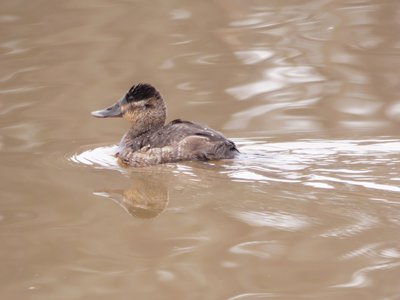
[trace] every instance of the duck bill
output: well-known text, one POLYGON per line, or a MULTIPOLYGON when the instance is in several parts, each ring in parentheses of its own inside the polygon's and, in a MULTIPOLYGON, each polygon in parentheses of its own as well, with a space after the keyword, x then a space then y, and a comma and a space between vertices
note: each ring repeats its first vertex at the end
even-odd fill
POLYGON ((121 106, 119 102, 117 102, 117 103, 109 107, 102 110, 99 110, 91 112, 91 115, 98 118, 118 117, 120 117, 122 116, 121 106))

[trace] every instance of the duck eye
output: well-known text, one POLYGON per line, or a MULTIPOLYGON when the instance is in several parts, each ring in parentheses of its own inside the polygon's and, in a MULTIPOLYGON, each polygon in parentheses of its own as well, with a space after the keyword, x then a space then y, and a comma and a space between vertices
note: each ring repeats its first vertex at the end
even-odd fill
POLYGON ((132 101, 134 98, 130 93, 127 93, 125 97, 128 102, 132 101))

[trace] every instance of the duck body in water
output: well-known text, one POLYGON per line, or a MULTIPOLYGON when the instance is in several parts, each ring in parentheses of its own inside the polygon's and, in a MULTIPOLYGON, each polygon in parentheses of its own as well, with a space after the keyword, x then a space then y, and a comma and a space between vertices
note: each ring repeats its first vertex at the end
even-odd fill
POLYGON ((120 161, 125 165, 137 167, 147 166, 171 162, 196 160, 201 161, 228 159, 234 158, 239 152, 234 143, 226 138, 220 133, 212 129, 196 123, 179 119, 174 120, 166 125, 166 108, 165 103, 161 95, 154 87, 149 84, 140 83, 135 85, 115 104, 105 109, 92 112, 92 116, 101 118, 114 117, 123 117, 131 123, 131 127, 121 140, 119 146, 119 150, 116 155, 120 161))

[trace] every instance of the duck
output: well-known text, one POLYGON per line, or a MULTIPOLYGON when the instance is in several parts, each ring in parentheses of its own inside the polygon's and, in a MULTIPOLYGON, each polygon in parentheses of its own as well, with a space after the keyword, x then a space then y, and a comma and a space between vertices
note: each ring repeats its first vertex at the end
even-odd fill
POLYGON ((228 139, 221 133, 198 123, 180 119, 176 119, 166 124, 167 110, 165 102, 160 92, 149 83, 139 83, 133 85, 116 103, 104 109, 91 112, 92 116, 99 118, 121 117, 130 122, 130 128, 123 136, 118 146, 116 157, 123 166, 142 167, 184 161, 210 161, 226 159, 233 159, 239 152, 234 142, 228 139))

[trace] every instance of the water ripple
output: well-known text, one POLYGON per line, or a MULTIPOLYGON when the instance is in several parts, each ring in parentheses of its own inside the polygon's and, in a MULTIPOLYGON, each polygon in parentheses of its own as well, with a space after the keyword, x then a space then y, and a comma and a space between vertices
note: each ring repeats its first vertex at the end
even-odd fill
POLYGON ((251 64, 256 64, 261 62, 270 58, 274 55, 274 52, 266 50, 260 50, 262 49, 258 50, 250 50, 238 51, 234 52, 235 56, 244 64, 246 65, 251 64))
POLYGON ((232 164, 226 166, 228 176, 235 180, 269 182, 285 182, 300 183, 321 189, 336 189, 338 183, 347 186, 360 187, 370 190, 393 192, 398 193, 400 189, 396 184, 389 184, 382 175, 376 174, 376 170, 384 166, 391 178, 399 178, 400 174, 399 170, 400 162, 400 141, 396 139, 335 140, 305 140, 285 142, 273 142, 265 143, 261 141, 241 140, 236 141, 242 154, 232 164))
POLYGON ((361 212, 356 212, 352 211, 348 213, 343 213, 347 218, 354 221, 352 224, 340 227, 337 227, 333 229, 320 234, 320 236, 325 237, 330 237, 343 238, 353 236, 374 227, 378 222, 377 218, 369 214, 361 212))
POLYGON ((11 94, 24 93, 33 91, 38 90, 43 88, 43 86, 22 86, 24 87, 19 87, 4 89, 0 89, 0 94, 11 94))
POLYGON ((344 260, 348 260, 356 258, 361 256, 365 256, 381 262, 386 262, 390 261, 394 259, 400 259, 400 245, 397 243, 388 242, 386 243, 377 243, 367 244, 357 249, 351 251, 345 254, 338 259, 344 260))
POLYGON ((264 259, 269 259, 273 257, 281 254, 281 253, 286 251, 286 247, 282 245, 275 241, 251 241, 247 242, 244 242, 236 245, 230 248, 230 252, 237 254, 243 255, 249 255, 258 257, 264 259))
POLYGON ((367 188, 380 190, 385 191, 400 192, 400 187, 392 185, 375 183, 373 182, 362 181, 348 180, 341 179, 332 177, 324 176, 311 175, 311 180, 332 182, 336 182, 340 183, 353 185, 357 186, 361 186, 367 188))
POLYGON ((270 212, 270 213, 254 211, 246 211, 244 212, 240 212, 234 213, 234 217, 252 226, 263 227, 270 227, 282 230, 295 231, 302 230, 306 227, 310 226, 309 219, 304 216, 284 213, 278 212, 270 212))
MULTIPOLYGON (((300 184, 320 189, 337 189, 340 185, 358 187, 371 190, 399 193, 400 189, 395 183, 400 176, 399 168, 400 164, 400 141, 396 139, 332 140, 316 140, 308 139, 286 142, 272 142, 266 143, 262 141, 240 139, 236 141, 241 153, 237 158, 231 161, 222 161, 220 175, 237 182, 258 182, 271 183, 275 182, 300 184), (385 177, 375 172, 384 165, 394 184, 385 181, 385 177)), ((75 163, 101 168, 124 170, 118 164, 114 155, 117 150, 117 145, 93 148, 71 155, 69 160, 75 163)), ((201 181, 192 165, 186 163, 176 164, 172 172, 189 175, 194 180, 201 181)), ((371 220, 370 216, 361 216, 360 220, 371 220)), ((369 196, 380 201, 374 193, 369 196)), ((263 215, 265 224, 268 217, 263 215)), ((250 220, 244 216, 241 216, 244 220, 250 220)))
POLYGON ((279 294, 277 293, 241 293, 243 294, 236 295, 232 297, 228 298, 228 300, 234 300, 251 299, 257 299, 274 298, 279 297, 279 294))
POLYGON ((4 83, 5 82, 15 78, 18 75, 24 73, 36 71, 40 69, 40 67, 25 67, 27 68, 23 68, 19 69, 9 72, 1 78, 0 77, 0 82, 4 83))
POLYGON ((318 73, 315 68, 308 66, 292 66, 290 67, 286 66, 284 67, 280 67, 270 68, 264 71, 263 72, 263 79, 258 81, 254 81, 250 83, 227 88, 226 92, 239 100, 245 100, 260 94, 279 90, 293 83, 301 83, 324 82, 324 77, 318 73))
POLYGON ((345 283, 332 286, 332 287, 339 288, 353 288, 358 287, 356 288, 364 287, 370 285, 371 281, 370 277, 370 273, 382 270, 387 270, 396 268, 400 267, 400 262, 396 262, 394 263, 387 263, 374 265, 365 267, 360 269, 355 272, 354 273, 349 281, 345 283))
POLYGON ((112 146, 107 146, 99 147, 92 149, 86 150, 80 153, 73 154, 69 159, 71 161, 75 163, 91 166, 98 168, 112 169, 123 170, 118 164, 114 154, 117 152, 118 146, 114 145, 112 146))

